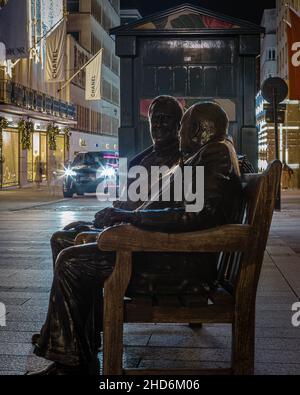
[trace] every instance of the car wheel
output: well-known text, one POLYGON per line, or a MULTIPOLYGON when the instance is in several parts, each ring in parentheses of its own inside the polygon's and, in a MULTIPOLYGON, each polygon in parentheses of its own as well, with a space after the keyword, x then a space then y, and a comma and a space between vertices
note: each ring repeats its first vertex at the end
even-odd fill
POLYGON ((64 198, 72 198, 73 196, 73 192, 70 190, 66 190, 68 191, 63 191, 63 194, 64 198))

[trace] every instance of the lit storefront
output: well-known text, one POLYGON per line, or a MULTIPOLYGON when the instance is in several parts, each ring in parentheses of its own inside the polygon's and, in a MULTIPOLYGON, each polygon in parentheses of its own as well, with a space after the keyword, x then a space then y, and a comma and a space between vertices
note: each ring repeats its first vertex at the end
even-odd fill
MULTIPOLYGON (((46 126, 43 125, 42 130, 35 130, 30 136, 30 141, 29 148, 24 151, 21 141, 21 134, 14 121, 8 123, 13 125, 2 130, 2 138, 0 168, 0 188, 4 188, 30 185, 38 179, 38 169, 40 168, 42 172, 41 177, 41 181, 46 183, 51 178, 51 174, 56 171, 62 170, 66 162, 69 158, 69 153, 66 132, 67 128, 60 126, 59 133, 55 138, 56 144, 55 150, 50 150, 49 138, 47 133, 46 126), (22 173, 24 175, 22 180, 22 173)), ((3 113, 0 113, 0 117, 3 117, 3 113)))
POLYGON ((45 94, 43 94, 8 80, 0 80, 0 118, 5 121, 2 130, 0 165, 0 188, 14 187, 19 186, 26 186, 36 181, 37 175, 38 163, 42 171, 42 181, 47 182, 53 171, 63 168, 64 163, 68 158, 69 139, 68 135, 70 130, 76 125, 76 106, 70 103, 63 102, 45 94), (29 142, 25 149, 22 143, 22 131, 20 128, 20 121, 25 121, 31 123, 33 128, 28 135, 29 142), (49 134, 49 128, 53 125, 56 129, 55 139, 56 143, 54 149, 50 147, 49 134))
MULTIPOLYGON (((300 188, 300 107, 299 102, 286 100, 283 104, 286 104, 285 118, 284 123, 279 123, 278 127, 279 131, 278 137, 279 139, 279 159, 288 166, 293 171, 293 175, 289 184, 289 188, 300 188)), ((267 123, 265 107, 263 106, 267 104, 263 99, 260 93, 256 96, 256 115, 258 131, 258 151, 259 157, 258 166, 260 171, 264 171, 267 167, 268 163, 275 159, 275 138, 274 123, 267 123)))
POLYGON ((15 186, 19 184, 19 136, 18 132, 10 129, 2 130, 2 144, 1 167, 1 174, 0 187, 8 187, 15 186))

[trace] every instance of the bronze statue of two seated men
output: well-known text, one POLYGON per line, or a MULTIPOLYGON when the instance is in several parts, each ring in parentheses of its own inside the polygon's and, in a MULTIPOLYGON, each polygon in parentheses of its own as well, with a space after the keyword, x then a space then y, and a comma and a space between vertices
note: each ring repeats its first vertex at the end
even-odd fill
MULTIPOLYGON (((102 292, 104 283, 114 269, 115 253, 100 251, 96 243, 74 246, 74 238, 80 231, 93 228, 97 232, 106 227, 122 223, 128 223, 146 229, 171 233, 178 232, 187 232, 204 229, 232 222, 241 199, 241 187, 239 165, 234 147, 227 134, 228 128, 228 117, 220 106, 211 102, 195 104, 182 116, 181 105, 173 98, 164 95, 154 100, 149 111, 150 128, 153 141, 153 147, 137 157, 132 163, 142 165, 149 169, 153 166, 167 165, 171 169, 188 166, 192 169, 192 183, 196 182, 195 177, 197 167, 204 166, 204 205, 201 211, 187 212, 187 200, 175 201, 118 202, 113 206, 96 213, 94 224, 72 224, 69 230, 56 234, 52 239, 54 261, 54 274, 47 317, 40 334, 36 339, 35 354, 54 362, 48 368, 32 374, 47 375, 72 374, 89 374, 97 356, 101 341, 100 333, 102 326, 102 292)), ((147 293, 160 292, 194 292, 203 295, 204 300, 208 293, 213 290, 217 274, 217 261, 215 256, 210 254, 182 253, 183 254, 135 253, 133 261, 133 280, 136 284, 135 292, 147 293), (141 263, 137 272, 134 261, 141 263)), ((128 296, 132 290, 128 289, 128 296)))

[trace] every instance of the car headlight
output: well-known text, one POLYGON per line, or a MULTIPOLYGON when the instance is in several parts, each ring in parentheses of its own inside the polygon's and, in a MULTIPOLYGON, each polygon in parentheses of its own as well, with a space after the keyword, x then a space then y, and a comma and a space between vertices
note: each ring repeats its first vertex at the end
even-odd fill
POLYGON ((64 175, 67 176, 75 176, 78 174, 70 168, 67 169, 65 169, 65 171, 64 175))
POLYGON ((110 178, 115 176, 115 171, 114 169, 110 167, 105 167, 107 168, 100 169, 100 170, 97 174, 98 178, 102 177, 106 178, 110 178))

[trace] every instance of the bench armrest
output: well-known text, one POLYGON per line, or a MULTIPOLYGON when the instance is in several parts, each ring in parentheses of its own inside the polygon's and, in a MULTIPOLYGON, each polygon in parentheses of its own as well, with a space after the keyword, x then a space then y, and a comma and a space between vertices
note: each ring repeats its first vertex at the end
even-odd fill
POLYGON ((77 236, 75 239, 75 245, 80 245, 85 244, 92 243, 96 242, 100 232, 98 231, 86 231, 88 232, 83 232, 77 235, 77 236))
POLYGON ((248 225, 232 224, 206 230, 182 233, 166 233, 146 231, 131 225, 120 225, 109 228, 102 232, 98 240, 98 246, 102 251, 133 252, 147 251, 148 252, 222 252, 245 251, 248 242, 252 227, 248 225))

